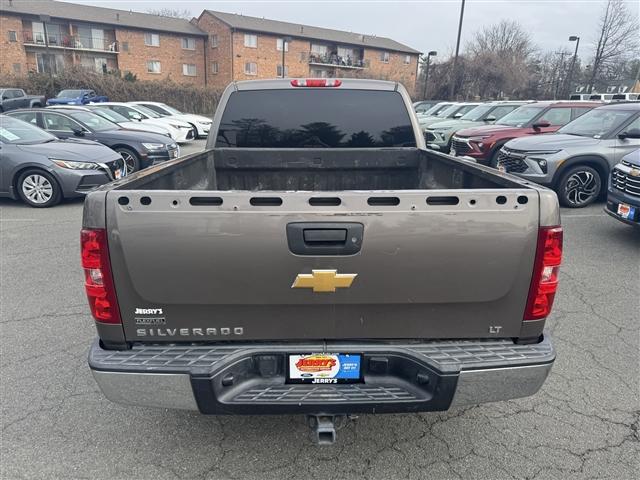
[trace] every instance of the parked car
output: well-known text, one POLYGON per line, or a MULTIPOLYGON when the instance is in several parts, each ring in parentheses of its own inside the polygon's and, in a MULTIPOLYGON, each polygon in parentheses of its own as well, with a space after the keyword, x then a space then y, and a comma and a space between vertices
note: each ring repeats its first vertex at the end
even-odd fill
POLYGON ((48 99, 46 103, 48 105, 81 105, 91 103, 107 102, 109 97, 97 95, 94 90, 86 89, 66 89, 61 91, 60 91, 56 97, 48 99))
POLYGON ((613 94, 612 99, 613 102, 624 101, 636 101, 640 100, 640 93, 620 93, 616 94, 613 94))
POLYGON ((601 101, 607 103, 612 101, 613 99, 614 94, 604 94, 594 93, 596 94, 592 94, 589 96, 589 100, 594 101, 601 101))
POLYGON ((179 143, 187 143, 193 140, 196 136, 196 131, 190 124, 182 120, 164 117, 161 116, 152 110, 140 105, 134 105, 122 102, 108 102, 100 105, 116 112, 133 122, 140 122, 167 128, 172 139, 179 143))
POLYGON ((0 112, 5 112, 20 108, 37 108, 45 105, 45 97, 38 95, 27 95, 23 89, 15 88, 0 88, 0 112))
POLYGON ((499 151, 506 142, 515 138, 554 132, 567 123, 594 108, 603 104, 599 102, 576 102, 554 101, 552 102, 538 102, 522 106, 502 118, 493 125, 473 127, 456 132, 452 139, 452 155, 473 159, 479 163, 496 167, 499 151))
POLYGON ((100 104, 94 105, 93 104, 80 106, 76 105, 66 105, 51 107, 46 107, 47 109, 58 108, 71 109, 89 111, 94 113, 112 122, 117 124, 123 129, 142 131, 165 135, 170 137, 170 133, 168 127, 135 121, 130 121, 126 118, 115 111, 104 107, 100 104))
POLYGON ((422 116, 418 117, 419 123, 423 131, 429 126, 434 123, 449 119, 458 119, 481 104, 481 102, 462 102, 453 104, 436 115, 422 116))
POLYGON ((27 122, 5 115, 0 115, 0 196, 20 199, 32 207, 49 207, 59 203, 62 199, 82 196, 94 188, 126 175, 124 161, 118 153, 99 143, 81 139, 62 140, 27 122))
POLYGON ((424 100, 422 101, 418 101, 413 103, 413 107, 416 114, 422 114, 429 110, 434 106, 439 103, 444 103, 440 100, 424 100))
POLYGON ((347 414, 433 411, 532 395, 542 386, 556 357, 544 322, 552 307, 562 255, 562 231, 556 195, 544 187, 427 150, 406 89, 394 82, 352 79, 277 80, 234 82, 223 92, 207 143, 207 149, 92 192, 85 202, 80 246, 89 303, 99 338, 91 345, 88 362, 97 383, 107 399, 125 404, 193 410, 208 414, 310 414, 317 443, 333 443, 336 422, 347 414), (254 134, 255 122, 246 120, 263 119, 265 134, 254 134))
POLYGON ((591 95, 592 94, 571 94, 569 98, 570 101, 579 101, 583 100, 587 101, 591 95))
POLYGON ((640 103, 613 103, 593 109, 558 130, 556 134, 516 139, 509 142, 501 149, 498 158, 498 168, 504 171, 549 187, 555 190, 563 206, 576 208, 583 207, 595 201, 604 190, 603 185, 608 178, 611 168, 620 161, 623 156, 640 147, 640 103))
POLYGON ((480 105, 474 108, 459 118, 455 118, 434 123, 428 126, 425 132, 425 139, 427 143, 427 147, 433 149, 443 152, 449 152, 451 145, 452 136, 459 130, 479 125, 483 125, 492 124, 514 110, 527 103, 531 102, 506 101, 504 102, 492 102, 480 105))
POLYGON ((96 141, 111 148, 120 154, 125 161, 127 173, 131 173, 155 164, 178 157, 179 153, 177 144, 167 136, 158 134, 124 129, 100 116, 88 111, 82 111, 64 108, 57 109, 34 109, 13 111, 7 114, 38 126, 59 138, 72 138, 77 137, 96 141))
POLYGON ((426 117, 433 116, 438 116, 448 108, 456 102, 439 102, 427 110, 423 112, 415 112, 419 120, 426 117))
POLYGON ((614 166, 611 173, 608 186, 608 195, 605 210, 605 212, 620 221, 640 228, 640 149, 623 157, 620 162, 614 166))
POLYGON ((136 101, 134 102, 128 102, 134 105, 140 105, 148 109, 153 111, 162 117, 173 119, 181 120, 189 123, 196 132, 196 136, 203 138, 207 136, 212 122, 211 118, 200 115, 184 113, 166 104, 158 102, 140 101, 136 101))

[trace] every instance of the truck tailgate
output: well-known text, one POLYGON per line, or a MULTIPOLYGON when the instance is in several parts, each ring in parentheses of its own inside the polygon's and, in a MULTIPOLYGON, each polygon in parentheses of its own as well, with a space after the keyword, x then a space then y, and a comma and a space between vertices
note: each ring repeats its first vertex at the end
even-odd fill
POLYGON ((325 192, 141 191, 112 190, 107 193, 107 224, 111 261, 126 340, 190 341, 235 340, 446 338, 516 337, 520 333, 535 255, 539 218, 538 191, 524 188, 520 189, 420 190, 384 192, 325 192), (309 231, 306 238, 316 247, 335 246, 334 234, 345 226, 345 243, 354 242, 357 252, 338 249, 338 254, 316 254, 313 249, 295 252, 291 223, 309 231), (354 241, 350 226, 362 226, 361 238, 356 230, 354 241))

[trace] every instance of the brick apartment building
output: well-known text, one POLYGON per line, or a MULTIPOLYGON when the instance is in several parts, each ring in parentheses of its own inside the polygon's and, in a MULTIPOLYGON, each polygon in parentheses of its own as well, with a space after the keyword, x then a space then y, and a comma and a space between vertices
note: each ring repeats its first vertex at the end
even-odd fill
POLYGON ((297 77, 353 77, 386 79, 399 81, 412 91, 415 87, 418 69, 418 59, 420 52, 391 39, 241 15, 204 10, 197 20, 197 25, 209 35, 207 59, 211 85, 224 86, 233 80, 264 79, 282 76, 284 43, 284 76, 297 77))
POLYGON ((0 0, 0 73, 25 74, 30 71, 55 73, 69 66, 81 66, 101 72, 115 71, 134 73, 140 80, 160 80, 170 78, 179 83, 189 83, 221 88, 233 80, 282 77, 284 47, 284 75, 294 77, 345 77, 378 78, 400 81, 412 92, 415 87, 418 69, 418 51, 391 39, 207 10, 191 21, 149 14, 48 0, 0 0))

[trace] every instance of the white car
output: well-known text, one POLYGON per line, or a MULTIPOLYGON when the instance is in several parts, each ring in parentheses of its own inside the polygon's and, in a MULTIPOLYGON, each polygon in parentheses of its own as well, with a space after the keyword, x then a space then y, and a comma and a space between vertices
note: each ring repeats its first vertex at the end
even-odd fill
POLYGON ((151 110, 164 117, 169 117, 183 120, 191 124, 197 131, 198 137, 205 137, 208 135, 213 119, 200 115, 184 113, 164 103, 158 102, 142 101, 128 102, 134 105, 141 105, 151 110))
POLYGON ((134 105, 123 102, 104 102, 99 104, 100 107, 107 108, 116 112, 130 120, 152 125, 164 126, 168 129, 171 137, 178 143, 186 143, 192 141, 196 135, 196 131, 190 124, 181 120, 168 117, 163 117, 141 105, 134 105))
POLYGON ((154 125, 137 121, 130 121, 125 117, 113 110, 101 107, 97 104, 95 105, 58 105, 45 108, 68 109, 90 111, 112 122, 125 129, 155 133, 165 135, 171 137, 169 129, 167 126, 154 125))

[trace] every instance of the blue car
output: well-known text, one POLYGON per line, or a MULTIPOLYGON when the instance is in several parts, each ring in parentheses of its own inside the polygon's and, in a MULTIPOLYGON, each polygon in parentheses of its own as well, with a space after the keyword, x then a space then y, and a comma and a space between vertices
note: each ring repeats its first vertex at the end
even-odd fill
POLYGON ((605 212, 620 221, 640 228, 640 149, 623 157, 619 163, 615 165, 611 172, 609 181, 607 203, 605 208, 605 212))
POLYGON ((47 105, 83 105, 93 103, 107 102, 109 101, 108 97, 97 95, 94 90, 86 89, 66 89, 59 92, 55 98, 51 98, 46 101, 47 105))

